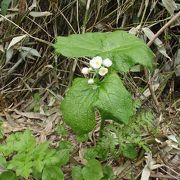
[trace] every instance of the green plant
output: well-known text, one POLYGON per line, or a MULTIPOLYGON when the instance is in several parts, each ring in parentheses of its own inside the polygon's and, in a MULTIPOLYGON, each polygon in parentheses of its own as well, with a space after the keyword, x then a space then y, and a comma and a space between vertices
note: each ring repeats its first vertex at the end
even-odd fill
POLYGON ((99 161, 95 159, 92 159, 88 161, 86 165, 82 168, 79 166, 74 166, 72 169, 72 179, 75 180, 114 180, 114 175, 111 167, 107 166, 105 166, 103 167, 99 161))
POLYGON ((34 108, 33 107, 34 111, 35 112, 39 112, 40 110, 40 104, 41 98, 39 93, 35 93, 33 96, 34 108))
MULTIPOLYGON (((72 147, 62 144, 60 144, 60 146, 57 150, 49 148, 48 142, 40 143, 42 144, 37 144, 35 139, 32 135, 30 131, 26 130, 28 131, 23 132, 19 132, 12 134, 6 139, 6 143, 0 145, 0 149, 1 155, 0 165, 8 172, 12 173, 13 172, 8 170, 12 170, 15 171, 17 176, 21 176, 25 178, 26 180, 31 175, 39 179, 42 177, 43 180, 49 179, 51 177, 52 180, 55 177, 59 179, 59 180, 64 179, 63 174, 60 168, 62 166, 66 164, 69 160, 69 154, 72 149, 70 148, 72 147)), ((5 175, 1 174, 0 177, 5 175)))
POLYGON ((105 127, 103 131, 103 135, 98 141, 96 146, 91 148, 87 149, 85 154, 85 158, 89 160, 90 159, 95 158, 97 157, 101 159, 106 160, 110 158, 119 158, 120 154, 128 158, 132 159, 136 158, 137 154, 137 148, 143 148, 147 153, 149 150, 148 146, 146 142, 142 137, 142 133, 146 131, 152 131, 152 128, 153 116, 151 112, 141 112, 139 113, 138 113, 134 116, 130 118, 128 124, 121 124, 115 123, 109 124, 105 127))
POLYGON ((0 180, 18 180, 18 179, 15 173, 11 171, 7 171, 3 172, 0 176, 0 180))
POLYGON ((4 136, 4 131, 2 127, 3 122, 4 121, 0 120, 0 138, 1 140, 4 136))
POLYGON ((7 11, 8 8, 12 0, 2 0, 1 5, 1 14, 6 15, 7 11))
POLYGON ((125 88, 117 73, 124 73, 128 72, 130 68, 136 64, 140 64, 152 70, 152 64, 153 54, 144 42, 134 36, 122 31, 115 31, 117 32, 99 33, 87 33, 79 35, 73 35, 66 37, 58 37, 55 46, 56 52, 71 58, 77 58, 86 56, 92 58, 89 63, 90 67, 83 67, 82 72, 86 77, 90 76, 90 79, 84 78, 76 78, 74 81, 61 105, 61 109, 66 123, 78 134, 84 134, 90 132, 94 128, 96 123, 95 118, 95 111, 99 111, 102 119, 101 129, 103 129, 104 120, 111 119, 119 123, 123 123, 127 124, 129 119, 134 113, 134 103, 129 92, 125 88))

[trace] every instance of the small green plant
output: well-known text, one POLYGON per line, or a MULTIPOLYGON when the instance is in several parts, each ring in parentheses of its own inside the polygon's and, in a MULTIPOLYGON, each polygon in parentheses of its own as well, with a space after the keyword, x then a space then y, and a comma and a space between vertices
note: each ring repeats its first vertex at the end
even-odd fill
POLYGON ((77 35, 73 35, 66 37, 58 37, 55 46, 56 52, 71 58, 78 58, 86 56, 93 59, 90 59, 88 67, 83 67, 82 72, 85 76, 85 78, 76 78, 74 81, 61 105, 61 110, 63 114, 65 122, 79 135, 92 131, 96 124, 95 117, 95 111, 97 111, 101 114, 102 121, 101 130, 106 119, 111 119, 119 123, 123 123, 127 124, 129 119, 134 113, 134 103, 130 94, 126 89, 123 84, 117 73, 125 73, 129 71, 131 67, 137 64, 140 64, 152 70, 152 64, 153 54, 144 42, 134 36, 122 31, 115 31, 117 32, 99 33, 88 33, 77 35))
POLYGON ((95 159, 92 159, 88 161, 86 165, 82 168, 79 166, 74 166, 72 169, 72 179, 75 180, 115 180, 113 172, 111 167, 107 166, 105 166, 103 167, 99 161, 95 159))
MULTIPOLYGON (((28 131, 23 132, 19 132, 12 134, 6 139, 6 143, 0 145, 1 158, 0 163, 1 167, 5 170, 6 174, 2 173, 0 176, 0 179, 9 173, 13 173, 15 170, 16 176, 20 177, 24 177, 26 179, 31 176, 35 177, 38 179, 47 180, 51 179, 51 180, 55 179, 63 180, 64 176, 62 171, 60 167, 66 164, 69 160, 69 154, 71 150, 72 150, 70 146, 65 146, 63 142, 57 150, 49 148, 48 141, 40 144, 36 143, 35 139, 32 135, 30 131, 26 130, 28 131)), ((5 178, 2 180, 6 180, 5 178)))
POLYGON ((35 93, 33 96, 34 108, 33 107, 34 112, 39 112, 40 110, 40 104, 41 98, 39 93, 35 93))
POLYGON ((147 132, 148 130, 152 132, 152 128, 153 116, 151 112, 141 112, 131 117, 127 125, 115 123, 109 124, 105 127, 103 131, 103 136, 98 140, 97 145, 86 150, 85 157, 85 159, 99 158, 103 160, 111 159, 115 159, 120 157, 122 155, 128 158, 132 159, 136 158, 137 154, 137 149, 142 148, 147 152, 149 151, 148 145, 147 145, 145 140, 143 140, 142 135, 142 133, 146 131, 147 132))

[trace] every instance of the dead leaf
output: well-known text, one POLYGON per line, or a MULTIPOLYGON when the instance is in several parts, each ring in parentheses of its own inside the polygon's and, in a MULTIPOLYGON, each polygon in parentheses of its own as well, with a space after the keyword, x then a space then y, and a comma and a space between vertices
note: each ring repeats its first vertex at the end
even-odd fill
POLYGON ((150 153, 146 153, 146 157, 145 155, 146 160, 146 164, 142 172, 141 179, 142 180, 149 180, 150 175, 152 170, 156 169, 163 166, 164 165, 158 164, 154 164, 156 163, 154 159, 152 158, 152 154, 150 153))
MULTIPOLYGON (((154 41, 154 43, 157 47, 159 52, 165 56, 167 58, 171 60, 171 59, 167 54, 166 50, 162 41, 158 38, 157 37, 154 41)), ((152 40, 153 39, 155 35, 150 29, 146 27, 147 28, 144 28, 142 29, 144 33, 149 40, 152 40)))
POLYGON ((174 64, 175 66, 175 72, 176 76, 180 76, 180 49, 178 49, 177 53, 174 64))
POLYGON ((140 30, 140 25, 136 26, 138 27, 132 27, 129 31, 130 34, 137 35, 137 34, 140 30))
POLYGON ((0 47, 0 51, 4 53, 4 48, 1 44, 0 47))
POLYGON ((121 173, 122 175, 124 171, 125 173, 130 166, 131 166, 131 162, 130 161, 126 161, 126 162, 121 164, 121 165, 117 167, 113 167, 114 176, 115 175, 118 177, 122 177, 121 173))
POLYGON ((28 54, 29 54, 36 57, 41 57, 40 53, 35 49, 28 47, 21 47, 22 50, 28 52, 28 54))
POLYGON ((177 8, 176 4, 174 0, 162 0, 162 2, 167 11, 171 14, 169 15, 173 15, 175 10, 177 9, 177 8))
MULTIPOLYGON (((151 95, 151 93, 149 89, 150 88, 147 89, 144 91, 142 96, 139 97, 143 100, 151 95)), ((152 85, 153 91, 155 91, 159 88, 160 84, 158 83, 156 83, 152 85)))
POLYGON ((12 117, 8 112, 4 111, 3 111, 7 121, 8 121, 8 124, 12 125, 10 126, 15 126, 16 125, 12 117))
POLYGON ((10 50, 9 48, 6 52, 6 64, 9 63, 10 60, 12 59, 14 51, 11 47, 10 50))
POLYGON ((29 8, 30 11, 35 8, 37 7, 37 0, 33 0, 32 4, 29 8))
POLYGON ((33 12, 35 11, 29 13, 29 15, 33 17, 46 17, 52 15, 52 13, 47 11, 41 12, 33 12))
POLYGON ((18 114, 24 116, 27 118, 32 119, 36 119, 44 121, 47 119, 47 116, 39 113, 29 112, 21 112, 17 110, 13 110, 18 114))
POLYGON ((26 35, 22 35, 20 36, 14 37, 11 41, 7 49, 8 50, 9 49, 16 44, 22 40, 26 37, 28 36, 26 35))
POLYGON ((21 126, 15 125, 17 126, 10 126, 12 125, 7 122, 3 122, 2 127, 4 131, 5 134, 8 134, 14 132, 25 130, 26 128, 21 126))
MULTIPOLYGON (((19 13, 11 13, 13 14, 9 14, 4 17, 9 18, 13 19, 15 16, 16 15, 19 13)), ((5 20, 6 19, 2 17, 1 19, 0 17, 0 22, 5 20)))
POLYGON ((52 132, 53 127, 53 123, 52 122, 48 122, 48 123, 43 131, 46 131, 44 132, 48 135, 51 131, 52 132))

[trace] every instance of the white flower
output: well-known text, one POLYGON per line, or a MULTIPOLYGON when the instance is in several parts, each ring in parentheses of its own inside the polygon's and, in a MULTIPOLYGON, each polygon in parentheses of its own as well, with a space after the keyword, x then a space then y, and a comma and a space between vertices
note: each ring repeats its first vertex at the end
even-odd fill
POLYGON ((101 67, 99 70, 99 74, 102 76, 104 76, 108 73, 108 69, 104 67, 101 67))
POLYGON ((82 74, 86 75, 89 74, 89 68, 85 67, 81 70, 82 74))
POLYGON ((99 56, 94 57, 91 61, 90 59, 90 66, 95 69, 99 69, 101 67, 103 59, 102 61, 102 58, 99 56))
POLYGON ((103 65, 106 67, 110 67, 112 65, 112 61, 108 58, 107 58, 103 60, 103 65))
POLYGON ((88 82, 88 84, 94 84, 94 79, 89 79, 88 82))

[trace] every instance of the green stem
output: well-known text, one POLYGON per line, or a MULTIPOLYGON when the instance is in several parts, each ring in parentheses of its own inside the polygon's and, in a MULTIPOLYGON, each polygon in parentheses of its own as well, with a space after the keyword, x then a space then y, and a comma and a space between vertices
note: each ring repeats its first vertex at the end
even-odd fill
POLYGON ((105 120, 102 119, 101 122, 100 126, 100 130, 99 137, 102 137, 103 135, 103 131, 105 124, 105 120))

